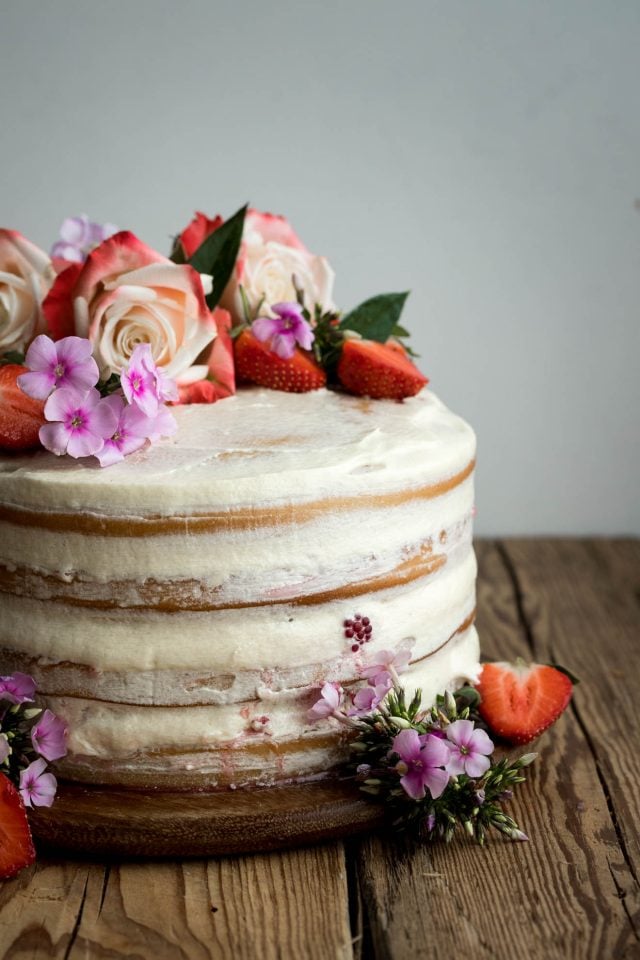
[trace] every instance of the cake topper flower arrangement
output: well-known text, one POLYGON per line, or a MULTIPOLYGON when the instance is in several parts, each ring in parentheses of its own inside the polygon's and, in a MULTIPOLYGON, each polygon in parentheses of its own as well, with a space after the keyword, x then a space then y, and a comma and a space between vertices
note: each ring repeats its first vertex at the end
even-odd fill
POLYGON ((57 779, 47 768, 47 764, 65 756, 67 731, 64 721, 47 709, 43 710, 35 704, 36 684, 30 676, 17 672, 9 676, 0 676, 0 838, 0 879, 12 876, 35 860, 35 855, 26 810, 33 807, 52 805, 57 791, 57 779))
MULTIPOLYGON (((170 403, 209 403, 232 396, 237 382, 291 392, 302 392, 326 386, 364 397, 399 400, 415 395, 428 381, 413 363, 400 317, 407 293, 379 294, 345 314, 336 308, 333 297, 334 272, 325 257, 311 253, 285 218, 243 207, 227 220, 198 213, 176 238, 169 258, 152 249, 127 230, 93 222, 85 215, 65 219, 50 257, 15 230, 0 229, 0 365, 0 449, 21 450, 38 445, 44 423, 67 423, 69 410, 59 407, 64 395, 49 404, 47 414, 37 394, 22 395, 24 367, 25 355, 38 340, 38 346, 28 355, 36 374, 53 352, 39 337, 48 336, 59 348, 94 361, 99 376, 85 393, 123 376, 138 346, 147 345, 149 360, 162 377, 177 384, 170 403)), ((105 441, 111 439, 112 412, 132 436, 140 437, 141 424, 115 401, 105 405, 91 393, 82 407, 82 421, 95 425, 89 432, 105 441)), ((62 428, 48 428, 42 436, 56 439, 56 452, 62 445, 62 428)), ((67 454, 78 447, 76 441, 65 444, 67 454)), ((87 440, 82 449, 97 446, 87 440)))

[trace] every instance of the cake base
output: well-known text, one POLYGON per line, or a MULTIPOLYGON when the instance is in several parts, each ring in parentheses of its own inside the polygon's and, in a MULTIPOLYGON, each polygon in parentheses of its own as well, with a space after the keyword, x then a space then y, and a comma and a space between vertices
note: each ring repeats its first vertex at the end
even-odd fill
POLYGON ((69 852, 124 857, 160 857, 211 856, 283 849, 361 833, 382 825, 384 818, 383 806, 365 801, 352 780, 326 780, 310 783, 212 793, 142 792, 61 782, 56 800, 51 808, 36 808, 29 815, 34 838, 40 844, 69 852))

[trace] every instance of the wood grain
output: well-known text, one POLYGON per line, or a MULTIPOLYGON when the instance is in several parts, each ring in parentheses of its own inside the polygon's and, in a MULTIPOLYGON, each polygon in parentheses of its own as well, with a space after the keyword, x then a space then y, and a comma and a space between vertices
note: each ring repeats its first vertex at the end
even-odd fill
POLYGON ((134 960, 181 958, 322 958, 395 960, 468 956, 498 960, 632 959, 640 957, 638 904, 640 732, 635 705, 640 634, 640 543, 632 541, 515 541, 480 543, 478 625, 486 658, 555 659, 572 668, 582 678, 570 709, 537 746, 542 756, 511 806, 532 842, 514 845, 497 837, 484 850, 462 841, 450 845, 418 846, 377 835, 292 851, 213 859, 108 863, 41 858, 34 868, 0 887, 0 959, 63 958, 134 960))
POLYGON ((70 958, 147 958, 155 960, 222 958, 278 958, 283 957, 352 958, 345 861, 341 845, 335 844, 287 853, 206 861, 126 863, 121 865, 51 862, 39 864, 35 869, 4 885, 0 906, 0 955, 7 960, 34 960, 41 957, 70 958))
POLYGON ((42 845, 82 854, 119 856, 204 856, 262 851, 298 846, 375 829, 383 820, 383 809, 364 798, 350 781, 329 780, 267 789, 191 793, 145 792, 61 783, 55 804, 50 808, 35 809, 31 816, 32 831, 42 845))
MULTIPOLYGON (((449 846, 411 846, 372 838, 361 842, 358 863, 362 897, 366 907, 372 956, 386 958, 442 957, 464 955, 510 960, 519 955, 534 959, 634 956, 638 946, 632 873, 622 877, 624 858, 588 737, 576 714, 569 711, 538 744, 541 756, 513 805, 514 814, 533 839, 530 844, 512 844, 496 839, 484 850, 461 841, 449 846)), ((482 544, 479 550, 479 631, 487 658, 549 659, 549 624, 552 620, 545 583, 554 582, 558 597, 564 595, 576 572, 571 564, 559 566, 557 556, 540 550, 540 543, 520 543, 516 561, 510 560, 512 545, 482 544), (520 583, 514 579, 514 569, 528 571, 528 605, 536 615, 530 621, 525 615, 520 583), (542 588, 534 572, 546 568, 542 588)), ((603 708, 607 685, 599 682, 595 666, 575 698, 579 710, 589 700, 593 715, 603 708)), ((579 673, 587 651, 578 623, 569 622, 562 636, 574 638, 562 658, 579 673)), ((637 740, 637 722, 626 730, 637 740)), ((579 595, 585 585, 573 584, 579 595)), ((617 605, 608 603, 610 616, 617 605)), ((562 615, 571 613, 565 603, 562 615)))

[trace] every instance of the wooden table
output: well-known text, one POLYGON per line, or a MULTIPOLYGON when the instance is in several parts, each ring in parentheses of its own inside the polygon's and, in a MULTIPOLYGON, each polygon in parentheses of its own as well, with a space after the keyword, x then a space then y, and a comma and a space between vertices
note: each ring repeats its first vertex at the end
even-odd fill
POLYGON ((485 655, 490 658, 524 658, 565 664, 582 678, 570 709, 538 744, 541 756, 512 806, 531 843, 512 844, 498 837, 485 849, 460 841, 448 847, 398 844, 377 835, 289 852, 205 861, 107 863, 42 857, 33 868, 0 887, 0 956, 9 960, 29 958, 260 958, 388 958, 399 959, 467 957, 533 960, 640 957, 640 723, 640 541, 623 540, 512 540, 479 543, 479 626, 485 655))

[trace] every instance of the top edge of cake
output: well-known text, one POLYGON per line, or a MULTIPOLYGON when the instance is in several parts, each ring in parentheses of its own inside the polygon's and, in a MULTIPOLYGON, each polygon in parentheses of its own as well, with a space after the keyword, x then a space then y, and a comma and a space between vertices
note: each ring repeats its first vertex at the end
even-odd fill
POLYGON ((325 390, 294 394, 247 387, 232 397, 211 405, 179 406, 173 410, 179 427, 174 437, 146 447, 105 470, 88 460, 78 461, 44 452, 0 456, 0 503, 36 510, 77 510, 108 514, 131 510, 141 515, 239 507, 245 504, 282 504, 349 495, 376 494, 439 483, 465 470, 475 456, 475 433, 465 421, 450 411, 430 389, 403 401, 374 401, 325 390))

